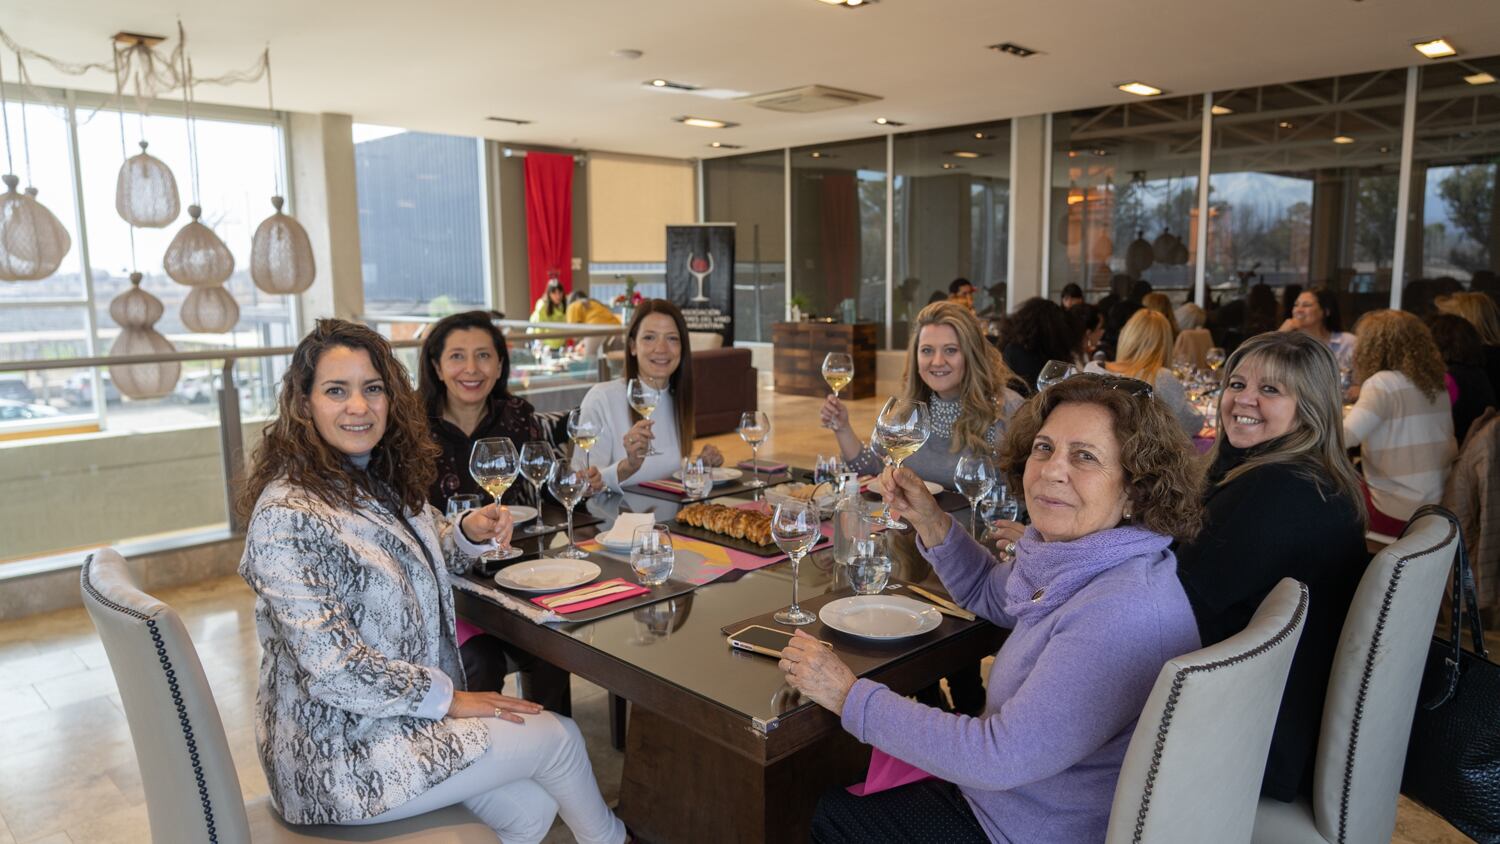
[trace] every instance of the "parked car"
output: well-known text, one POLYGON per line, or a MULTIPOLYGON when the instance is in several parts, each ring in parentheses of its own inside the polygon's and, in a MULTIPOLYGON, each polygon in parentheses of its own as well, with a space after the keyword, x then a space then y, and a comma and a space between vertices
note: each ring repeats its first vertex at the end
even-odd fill
POLYGON ((0 399, 0 422, 49 418, 61 415, 61 411, 50 406, 8 399, 0 399))
MULTIPOLYGON (((90 370, 72 374, 64 383, 62 394, 63 399, 72 406, 90 406, 93 401, 93 374, 90 370)), ((119 389, 113 385, 109 375, 105 372, 102 383, 106 404, 117 404, 123 399, 119 389)))
MULTIPOLYGON (((188 403, 204 403, 217 401, 217 387, 221 381, 221 375, 217 372, 199 372, 180 376, 172 396, 176 400, 188 403)), ((250 397, 249 380, 247 376, 236 373, 236 382, 239 388, 242 403, 248 402, 250 397)))
POLYGON ((0 399, 25 403, 34 402, 35 394, 22 375, 2 375, 0 379, 0 399))

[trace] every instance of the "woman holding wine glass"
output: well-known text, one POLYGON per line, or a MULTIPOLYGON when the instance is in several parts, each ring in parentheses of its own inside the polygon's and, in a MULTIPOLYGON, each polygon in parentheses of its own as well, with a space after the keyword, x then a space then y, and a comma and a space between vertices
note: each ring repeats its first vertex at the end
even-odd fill
MULTIPOLYGON (((929 436, 901 462, 924 480, 952 488, 959 457, 966 449, 973 453, 991 452, 1003 437, 1007 419, 1022 404, 1022 397, 1006 385, 1013 376, 994 347, 986 341, 982 326, 971 311, 953 302, 937 302, 924 307, 917 317, 907 355, 905 387, 899 398, 927 404, 930 421, 929 436)), ((820 412, 823 423, 834 431, 841 455, 851 471, 872 475, 881 472, 884 463, 872 448, 861 442, 850 424, 848 410, 836 395, 830 395, 820 412)))
MULTIPOLYGON (((666 300, 650 299, 638 306, 627 331, 624 379, 595 384, 584 397, 578 412, 581 418, 593 423, 597 438, 591 450, 573 453, 573 466, 594 466, 602 473, 604 486, 618 493, 624 484, 666 479, 679 468, 681 460, 692 452, 694 433, 694 409, 692 397, 691 357, 687 352, 687 327, 679 308, 666 300)), ((723 456, 714 445, 706 445, 698 455, 710 467, 722 466, 723 456)))
POLYGON ((279 393, 277 416, 265 427, 237 504, 249 520, 240 572, 256 595, 256 628, 264 654, 256 699, 257 747, 275 809, 288 823, 358 825, 394 821, 462 803, 505 840, 542 840, 559 811, 580 842, 619 844, 628 834, 601 797, 580 732, 571 719, 493 691, 468 691, 455 634, 451 576, 466 570, 491 540, 508 538, 512 524, 505 508, 492 504, 447 519, 427 501, 439 449, 429 436, 421 404, 386 339, 361 324, 321 319, 295 350, 279 393))

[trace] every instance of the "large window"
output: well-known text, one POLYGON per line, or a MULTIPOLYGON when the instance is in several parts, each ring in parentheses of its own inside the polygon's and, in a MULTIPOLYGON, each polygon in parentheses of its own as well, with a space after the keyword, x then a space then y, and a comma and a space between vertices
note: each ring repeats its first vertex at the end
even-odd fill
POLYGON ((735 222, 736 254, 734 315, 737 340, 770 342, 772 323, 783 319, 785 308, 786 257, 785 234, 785 182, 784 151, 775 151, 704 161, 703 166, 706 222, 735 222))
POLYGON ((806 313, 838 318, 845 322, 866 321, 884 322, 886 293, 887 141, 883 138, 791 149, 792 299, 806 313))
POLYGON ((488 283, 485 272, 484 187, 481 171, 482 142, 477 139, 391 129, 357 124, 354 130, 362 266, 367 313, 377 315, 415 314, 437 316, 486 306, 488 283))

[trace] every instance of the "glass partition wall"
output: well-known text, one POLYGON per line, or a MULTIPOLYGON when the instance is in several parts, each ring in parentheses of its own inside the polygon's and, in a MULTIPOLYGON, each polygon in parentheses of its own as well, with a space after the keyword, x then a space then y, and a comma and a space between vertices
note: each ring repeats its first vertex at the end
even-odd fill
POLYGON ((772 323, 783 319, 786 305, 785 151, 775 151, 705 161, 702 165, 706 221, 735 223, 735 315, 736 339, 757 342, 770 342, 772 323))
POLYGON ((866 321, 885 322, 886 307, 887 140, 883 137, 865 140, 792 149, 790 153, 792 303, 808 314, 835 317, 845 322, 866 321))

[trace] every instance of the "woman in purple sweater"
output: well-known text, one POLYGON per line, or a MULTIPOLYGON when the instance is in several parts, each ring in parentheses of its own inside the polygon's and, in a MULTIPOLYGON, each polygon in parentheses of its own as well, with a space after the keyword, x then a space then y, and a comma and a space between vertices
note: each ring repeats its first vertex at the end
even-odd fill
POLYGON ((894 505, 916 528, 919 547, 956 601, 997 625, 1013 628, 989 674, 986 705, 980 717, 953 715, 917 703, 869 680, 856 679, 838 657, 799 631, 780 663, 791 685, 840 717, 853 736, 936 777, 862 798, 835 790, 821 799, 812 827, 815 842, 1102 842, 1118 774, 1136 721, 1163 663, 1200 645, 1193 613, 1176 575, 1172 537, 1194 536, 1201 522, 1200 473, 1193 470, 1190 444, 1172 414, 1143 381, 1086 373, 1052 386, 1023 406, 1011 422, 1003 456, 1012 486, 1021 485, 1032 522, 999 562, 943 512, 912 472, 888 469, 882 481, 894 505))

